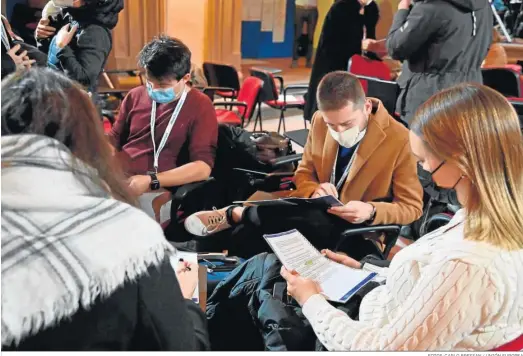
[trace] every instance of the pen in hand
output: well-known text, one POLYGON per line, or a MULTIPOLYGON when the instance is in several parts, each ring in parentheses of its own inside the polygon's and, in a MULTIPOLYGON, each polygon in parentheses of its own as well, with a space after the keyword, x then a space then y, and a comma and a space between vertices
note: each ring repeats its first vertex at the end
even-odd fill
POLYGON ((184 261, 182 257, 181 259, 180 257, 179 262, 184 262, 185 267, 184 271, 191 271, 191 269, 187 262, 184 261))

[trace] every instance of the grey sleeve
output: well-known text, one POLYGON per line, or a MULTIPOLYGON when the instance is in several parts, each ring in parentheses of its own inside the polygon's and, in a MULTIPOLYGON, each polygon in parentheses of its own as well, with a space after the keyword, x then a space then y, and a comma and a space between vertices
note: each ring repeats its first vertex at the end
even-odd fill
POLYGON ((393 23, 389 31, 386 42, 388 53, 394 60, 407 60, 426 43, 433 34, 443 25, 437 18, 437 9, 434 4, 426 3, 418 3, 413 6, 411 10, 399 10, 394 17, 393 23))

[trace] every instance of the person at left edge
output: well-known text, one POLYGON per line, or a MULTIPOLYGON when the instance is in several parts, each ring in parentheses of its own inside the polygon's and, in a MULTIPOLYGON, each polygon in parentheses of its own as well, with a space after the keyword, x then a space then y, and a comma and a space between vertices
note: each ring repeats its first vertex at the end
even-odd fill
POLYGON ((198 90, 191 90, 189 85, 191 65, 191 53, 188 47, 178 39, 161 36, 145 45, 139 56, 139 65, 145 69, 146 85, 131 90, 122 102, 118 117, 109 135, 110 141, 117 151, 121 151, 129 159, 127 170, 130 175, 129 186, 136 196, 162 188, 172 188, 193 182, 205 180, 209 177, 214 164, 218 133, 218 125, 214 108, 209 98, 198 90))

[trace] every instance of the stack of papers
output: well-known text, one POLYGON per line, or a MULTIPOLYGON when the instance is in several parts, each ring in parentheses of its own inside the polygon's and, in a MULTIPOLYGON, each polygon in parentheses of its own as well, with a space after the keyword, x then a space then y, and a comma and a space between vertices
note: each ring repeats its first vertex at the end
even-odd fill
POLYGON ((336 302, 344 303, 350 299, 356 292, 376 277, 377 273, 348 267, 330 260, 324 256, 297 230, 291 230, 291 231, 264 236, 269 245, 285 267, 289 270, 294 270, 299 273, 302 277, 311 279, 315 281, 320 285, 323 294, 328 300, 336 302))

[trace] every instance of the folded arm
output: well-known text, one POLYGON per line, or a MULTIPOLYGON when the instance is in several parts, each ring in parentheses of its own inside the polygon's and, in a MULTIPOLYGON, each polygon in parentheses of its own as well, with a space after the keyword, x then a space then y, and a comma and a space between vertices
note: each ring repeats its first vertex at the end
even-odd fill
POLYGON ((211 172, 211 168, 206 162, 200 161, 194 161, 168 171, 162 172, 157 175, 161 187, 173 187, 180 186, 186 184, 205 180, 209 178, 211 172))

